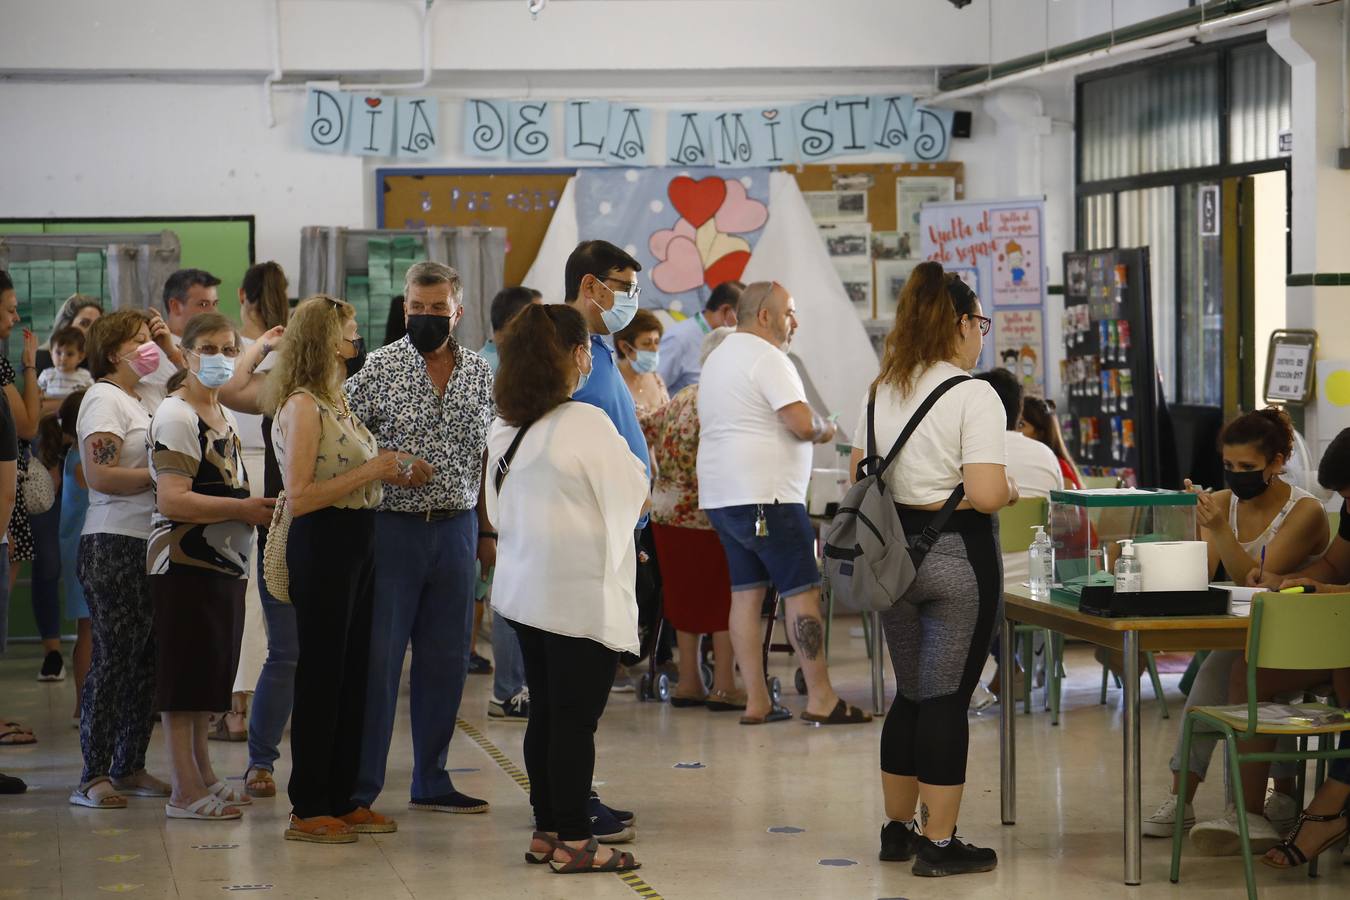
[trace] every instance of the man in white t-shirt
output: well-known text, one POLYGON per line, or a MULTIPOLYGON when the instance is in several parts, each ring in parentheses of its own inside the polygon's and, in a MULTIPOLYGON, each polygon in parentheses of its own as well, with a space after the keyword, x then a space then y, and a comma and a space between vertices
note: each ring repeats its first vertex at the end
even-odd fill
POLYGON ((835 423, 822 420, 809 406, 801 379, 785 352, 797 327, 794 298, 775 281, 750 284, 737 302, 738 332, 727 337, 704 363, 698 400, 700 435, 697 464, 700 500, 724 546, 732 582, 731 637, 748 695, 743 725, 791 719, 791 713, 770 700, 762 661, 761 616, 765 590, 771 583, 785 602, 787 627, 809 689, 805 720, 826 724, 850 724, 870 721, 869 715, 839 699, 831 684, 824 654, 824 631, 820 608, 820 579, 814 548, 815 533, 806 511, 805 500, 814 443, 832 442, 837 430, 835 423))

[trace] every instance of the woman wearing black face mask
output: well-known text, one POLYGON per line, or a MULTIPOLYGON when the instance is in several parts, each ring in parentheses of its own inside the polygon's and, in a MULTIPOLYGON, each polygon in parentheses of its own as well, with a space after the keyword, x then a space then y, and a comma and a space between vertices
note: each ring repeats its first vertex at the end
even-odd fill
MULTIPOLYGON (((1271 408, 1247 413, 1228 423, 1220 436, 1226 488, 1212 493, 1186 480, 1187 489, 1197 494, 1197 518, 1208 547, 1211 576, 1217 575, 1220 564, 1230 580, 1241 585, 1263 568, 1268 572, 1294 572, 1322 553, 1329 541, 1327 518, 1319 502, 1307 492, 1279 477, 1292 453, 1294 437, 1291 420, 1282 410, 1271 408)), ((1298 811, 1292 765, 1277 763, 1272 768, 1276 791, 1265 804, 1265 815, 1248 815, 1254 847, 1272 845, 1298 811)), ((1214 651, 1202 663, 1187 699, 1187 707, 1228 704, 1230 672, 1243 664, 1243 651, 1214 651)), ((1212 854, 1234 852, 1239 845, 1235 812, 1197 826, 1192 838, 1201 851, 1212 854)), ((1183 807, 1187 825, 1195 820, 1191 802, 1199 783, 1204 780, 1216 742, 1215 735, 1196 734, 1191 744, 1187 801, 1183 807)), ((1170 838, 1177 809, 1176 792, 1181 763, 1181 730, 1170 766, 1174 776, 1172 794, 1143 825, 1144 835, 1170 838)))

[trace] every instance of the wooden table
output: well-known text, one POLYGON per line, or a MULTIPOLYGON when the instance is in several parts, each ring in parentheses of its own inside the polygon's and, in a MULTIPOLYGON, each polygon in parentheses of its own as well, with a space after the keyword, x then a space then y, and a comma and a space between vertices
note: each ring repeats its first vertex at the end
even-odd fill
MULTIPOLYGON (((1140 670, 1138 660, 1140 651, 1215 650, 1243 649, 1246 645, 1248 618, 1228 615, 1190 618, 1157 617, 1141 618, 1105 618, 1086 614, 1056 602, 1032 600, 1029 589, 1019 586, 1004 590, 1004 626, 1001 632, 1001 659, 1014 659, 1013 625, 1022 624, 1045 628, 1104 647, 1121 651, 1124 656, 1124 865, 1126 885, 1141 884, 1140 670)), ((1015 825, 1015 703, 1003 702, 1001 706, 1001 810, 1003 825, 1015 825)))

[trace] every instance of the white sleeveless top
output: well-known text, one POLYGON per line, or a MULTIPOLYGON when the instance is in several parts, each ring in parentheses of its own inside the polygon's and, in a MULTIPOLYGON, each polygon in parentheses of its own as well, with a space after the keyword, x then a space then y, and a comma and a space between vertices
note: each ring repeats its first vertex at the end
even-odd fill
MULTIPOLYGON (((1299 501, 1305 498, 1313 498, 1310 493, 1295 485, 1290 485, 1291 493, 1288 500, 1264 531, 1251 541, 1238 541, 1244 551, 1250 554, 1259 554, 1262 547, 1272 541, 1290 512, 1299 501)), ((1230 508, 1229 523, 1236 538, 1239 534, 1237 517, 1239 500, 1235 495, 1230 495, 1230 508)))

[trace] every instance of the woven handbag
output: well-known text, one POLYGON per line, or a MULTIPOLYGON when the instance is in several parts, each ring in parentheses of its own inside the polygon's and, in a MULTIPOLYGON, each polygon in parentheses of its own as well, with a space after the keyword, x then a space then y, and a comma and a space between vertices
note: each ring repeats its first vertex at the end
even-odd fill
POLYGON ((269 593, 277 600, 284 603, 290 603, 289 588, 289 571, 287 561, 287 545, 292 516, 287 503, 285 491, 281 491, 278 496, 266 542, 263 559, 264 582, 269 593))

